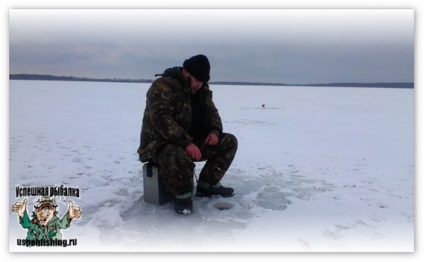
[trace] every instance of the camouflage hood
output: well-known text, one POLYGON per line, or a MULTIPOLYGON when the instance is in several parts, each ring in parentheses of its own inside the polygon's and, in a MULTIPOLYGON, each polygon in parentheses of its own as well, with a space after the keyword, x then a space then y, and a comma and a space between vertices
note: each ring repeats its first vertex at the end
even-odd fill
POLYGON ((155 74, 155 77, 159 76, 163 77, 165 76, 170 77, 175 79, 179 79, 183 80, 182 73, 181 75, 182 69, 182 67, 172 67, 167 69, 161 74, 155 74))

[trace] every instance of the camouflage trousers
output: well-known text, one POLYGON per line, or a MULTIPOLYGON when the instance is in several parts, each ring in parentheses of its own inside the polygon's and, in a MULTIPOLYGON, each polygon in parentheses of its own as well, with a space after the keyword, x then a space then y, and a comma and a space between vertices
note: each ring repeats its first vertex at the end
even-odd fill
MULTIPOLYGON (((194 169, 195 167, 194 160, 188 156, 183 147, 173 144, 168 144, 159 152, 153 156, 152 162, 159 164, 159 177, 163 182, 166 189, 170 194, 175 195, 183 194, 194 191, 194 169)), ((216 185, 223 177, 226 172, 229 168, 236 154, 238 143, 234 135, 228 133, 224 133, 220 136, 218 145, 214 146, 209 146, 204 142, 206 138, 203 138, 195 142, 201 151, 202 157, 201 161, 206 161, 198 179, 211 185, 216 185)))

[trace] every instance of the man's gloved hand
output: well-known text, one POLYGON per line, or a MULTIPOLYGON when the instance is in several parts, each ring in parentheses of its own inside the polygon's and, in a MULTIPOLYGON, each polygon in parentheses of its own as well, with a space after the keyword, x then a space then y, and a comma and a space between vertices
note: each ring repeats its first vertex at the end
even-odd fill
POLYGON ((192 143, 185 148, 185 150, 188 156, 197 161, 201 159, 202 155, 199 148, 196 145, 192 143))
POLYGON ((207 137, 205 141, 205 143, 211 146, 216 146, 218 144, 219 140, 218 136, 215 133, 211 132, 207 137))

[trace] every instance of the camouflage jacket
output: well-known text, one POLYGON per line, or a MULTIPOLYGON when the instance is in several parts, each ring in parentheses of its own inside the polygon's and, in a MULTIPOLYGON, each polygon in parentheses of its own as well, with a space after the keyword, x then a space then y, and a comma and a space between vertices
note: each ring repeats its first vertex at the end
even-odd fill
MULTIPOLYGON (((146 95, 146 107, 144 113, 140 138, 140 145, 138 151, 141 161, 146 162, 151 160, 153 154, 169 143, 176 144, 184 148, 188 145, 193 142, 193 138, 188 134, 192 121, 191 90, 189 81, 182 76, 182 67, 167 68, 161 76, 153 82, 146 95)), ((197 93, 200 97, 202 112, 200 128, 201 135, 204 136, 211 132, 215 132, 219 136, 222 132, 222 123, 219 113, 212 100, 212 92, 206 83, 197 93)))

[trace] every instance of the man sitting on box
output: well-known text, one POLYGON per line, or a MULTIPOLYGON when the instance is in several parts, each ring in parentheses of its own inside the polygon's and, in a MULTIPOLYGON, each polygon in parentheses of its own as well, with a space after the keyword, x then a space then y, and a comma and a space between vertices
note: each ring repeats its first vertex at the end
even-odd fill
POLYGON ((207 161, 199 176, 197 183, 196 195, 202 197, 220 196, 225 197, 230 197, 234 195, 234 189, 221 185, 220 181, 230 166, 236 154, 238 142, 234 135, 227 133, 223 133, 223 128, 220 116, 212 98, 212 92, 207 84, 210 78, 210 66, 208 58, 203 55, 196 55, 184 61, 183 67, 175 67, 166 69, 163 74, 156 75, 161 77, 153 82, 146 95, 147 100, 143 120, 140 139, 139 155, 142 162, 153 162, 159 165, 159 178, 163 180, 166 189, 174 198, 174 207, 176 212, 180 214, 191 214, 193 209, 192 194, 194 188, 193 175, 195 166, 194 161, 207 161))

